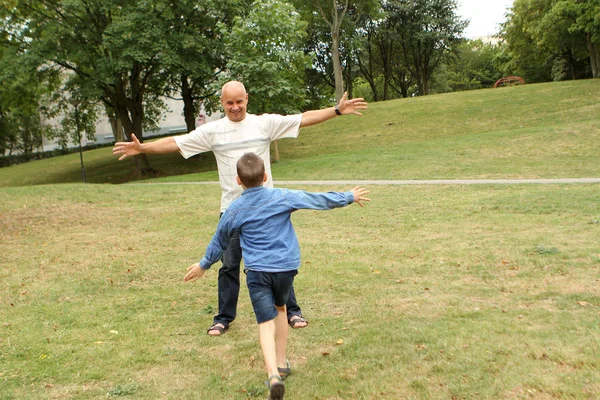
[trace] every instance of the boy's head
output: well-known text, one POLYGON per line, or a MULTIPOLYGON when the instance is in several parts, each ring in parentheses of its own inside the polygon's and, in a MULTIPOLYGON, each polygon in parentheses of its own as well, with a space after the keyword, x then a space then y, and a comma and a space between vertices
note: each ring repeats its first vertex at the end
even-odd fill
POLYGON ((267 176, 265 172, 264 162, 257 154, 250 152, 244 154, 238 161, 236 166, 237 168, 237 178, 238 184, 240 184, 247 188, 260 186, 267 180, 267 176))

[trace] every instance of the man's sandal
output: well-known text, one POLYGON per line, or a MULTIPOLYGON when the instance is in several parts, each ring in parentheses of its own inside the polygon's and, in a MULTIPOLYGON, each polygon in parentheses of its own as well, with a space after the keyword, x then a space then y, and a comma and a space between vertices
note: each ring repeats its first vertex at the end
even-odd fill
POLYGON ((308 325, 308 321, 301 315, 294 315, 288 320, 288 324, 294 329, 301 329, 307 326, 308 325), (303 323, 307 324, 303 326, 297 326, 302 323, 303 323))
POLYGON ((220 336, 224 334, 229 328, 229 326, 224 324, 220 322, 216 322, 218 323, 214 323, 207 331, 207 334, 210 336, 220 336), (217 331, 220 333, 215 335, 210 335, 209 332, 212 331, 217 331))
POLYGON ((268 379, 266 383, 269 389, 269 400, 281 400, 284 398, 285 390, 285 385, 283 382, 281 377, 277 375, 271 375, 268 379), (272 380, 275 383, 271 383, 272 380))
POLYGON ((284 380, 290 375, 292 371, 290 363, 286 359, 286 367, 278 367, 278 372, 282 380, 284 380))

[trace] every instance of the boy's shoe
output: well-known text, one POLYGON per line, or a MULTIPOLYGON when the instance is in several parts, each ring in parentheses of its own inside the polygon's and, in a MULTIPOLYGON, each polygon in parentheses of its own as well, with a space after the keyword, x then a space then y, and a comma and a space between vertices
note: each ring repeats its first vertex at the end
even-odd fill
POLYGON ((285 390, 285 386, 280 376, 278 375, 271 375, 266 382, 269 389, 269 400, 281 400, 284 398, 285 390))

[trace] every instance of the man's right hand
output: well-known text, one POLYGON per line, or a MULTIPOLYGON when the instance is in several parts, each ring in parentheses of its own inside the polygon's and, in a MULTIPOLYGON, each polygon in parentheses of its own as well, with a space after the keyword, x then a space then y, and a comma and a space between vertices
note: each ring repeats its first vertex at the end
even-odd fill
POLYGON ((113 155, 121 155, 118 161, 120 161, 130 156, 134 156, 142 153, 141 144, 133 132, 131 135, 132 142, 119 142, 115 143, 113 150, 113 155))

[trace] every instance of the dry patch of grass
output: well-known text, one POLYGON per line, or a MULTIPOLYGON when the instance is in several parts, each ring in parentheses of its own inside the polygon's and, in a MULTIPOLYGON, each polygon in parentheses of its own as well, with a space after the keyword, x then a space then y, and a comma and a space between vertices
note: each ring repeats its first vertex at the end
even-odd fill
MULTIPOLYGON (((394 398, 591 398, 598 385, 600 278, 599 224, 589 223, 600 218, 596 185, 514 185, 499 187, 372 187, 372 202, 364 209, 354 206, 328 212, 300 211, 292 216, 302 248, 303 264, 296 279, 297 298, 310 324, 307 329, 290 331, 289 356, 295 371, 287 384, 290 399, 394 398)), ((195 284, 182 284, 186 267, 199 259, 218 222, 218 186, 168 185, 109 186, 71 185, 3 190, 1 210, 0 379, 9 398, 37 399, 148 398, 208 398, 216 393, 227 399, 264 398, 266 391, 256 325, 245 286, 241 292, 237 319, 222 339, 205 335, 216 308, 216 267, 195 284)), ((320 186, 305 189, 325 190, 320 186)))

